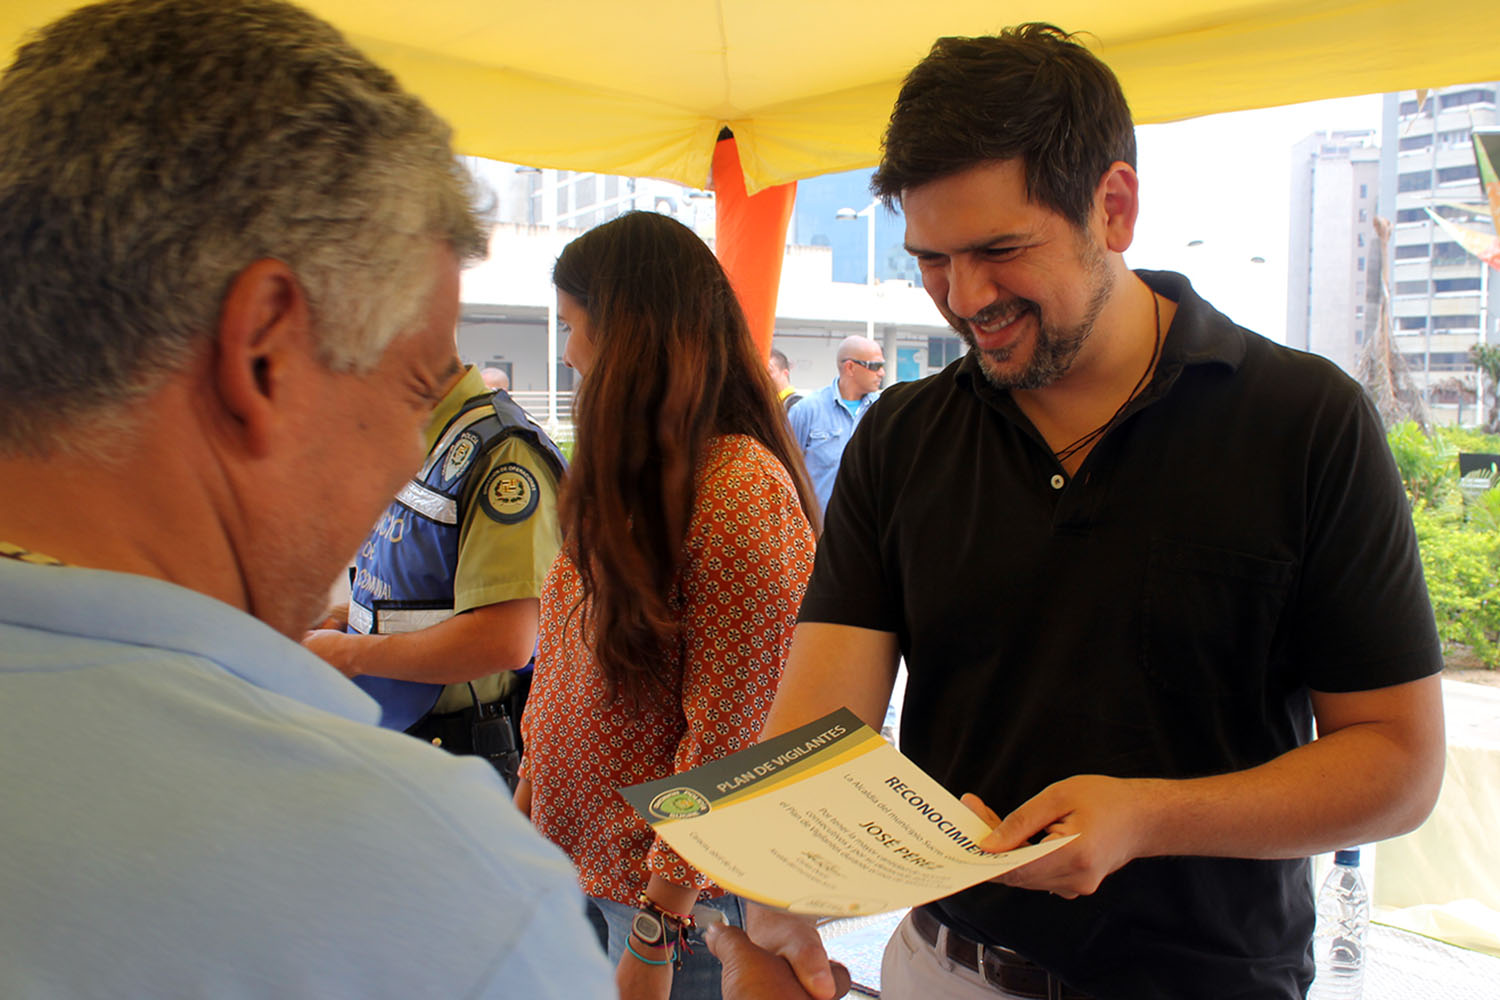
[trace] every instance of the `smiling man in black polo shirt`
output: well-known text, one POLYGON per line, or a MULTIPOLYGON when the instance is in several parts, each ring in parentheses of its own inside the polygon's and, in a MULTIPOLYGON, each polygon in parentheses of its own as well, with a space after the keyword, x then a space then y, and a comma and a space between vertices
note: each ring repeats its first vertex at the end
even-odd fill
POLYGON ((1322 359, 1286 349, 1237 326, 1197 296, 1182 275, 1126 268, 1138 208, 1133 123, 1115 76, 1082 46, 1052 26, 1027 25, 995 37, 941 40, 904 83, 873 189, 901 205, 926 289, 971 351, 939 375, 887 389, 845 451, 803 616, 766 734, 783 731, 846 704, 878 728, 901 654, 908 667, 901 749, 998 827, 986 846, 1006 850, 1037 836, 1080 835, 1047 858, 913 913, 886 951, 883 996, 1302 997, 1312 975, 1309 854, 1395 836, 1421 823, 1438 794, 1443 758, 1439 652, 1406 500, 1378 420, 1360 388, 1322 359))

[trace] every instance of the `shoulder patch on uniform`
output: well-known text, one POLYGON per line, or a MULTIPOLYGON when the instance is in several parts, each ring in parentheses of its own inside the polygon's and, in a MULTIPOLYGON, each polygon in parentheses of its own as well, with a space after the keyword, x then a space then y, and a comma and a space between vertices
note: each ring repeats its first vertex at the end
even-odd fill
POLYGON ((464 472, 471 463, 478 449, 479 439, 477 435, 467 431, 460 435, 447 451, 442 471, 442 479, 445 485, 464 472))
POLYGON ((484 481, 480 496, 482 507, 491 518, 501 523, 512 524, 523 521, 535 511, 539 501, 538 483, 534 475, 526 468, 515 463, 505 463, 492 470, 484 481))

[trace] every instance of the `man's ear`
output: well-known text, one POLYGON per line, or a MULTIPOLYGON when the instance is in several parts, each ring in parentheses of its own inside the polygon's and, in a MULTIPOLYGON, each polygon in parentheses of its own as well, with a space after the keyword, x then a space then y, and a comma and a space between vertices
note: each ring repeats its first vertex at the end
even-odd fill
POLYGON ((218 323, 213 379, 220 403, 234 422, 246 450, 255 457, 264 457, 269 451, 287 394, 288 382, 299 362, 307 361, 311 342, 310 313, 304 291, 287 264, 274 259, 262 259, 251 264, 234 277, 222 302, 218 323))
POLYGON ((1113 252, 1122 253, 1131 245, 1139 206, 1138 195, 1138 176, 1133 168, 1122 161, 1115 161, 1108 169, 1096 189, 1095 200, 1098 211, 1102 211, 1105 245, 1113 252))

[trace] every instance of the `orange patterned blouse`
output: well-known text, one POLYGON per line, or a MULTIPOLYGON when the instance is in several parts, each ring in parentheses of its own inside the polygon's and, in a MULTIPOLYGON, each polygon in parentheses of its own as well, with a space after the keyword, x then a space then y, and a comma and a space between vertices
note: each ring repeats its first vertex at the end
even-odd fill
POLYGON ((577 569, 564 553, 555 561, 541 596, 540 642, 533 684, 524 715, 525 772, 532 785, 531 818, 537 829, 571 856, 584 893, 633 904, 653 872, 678 885, 697 885, 706 897, 723 893, 654 836, 614 789, 685 770, 754 744, 773 699, 813 561, 814 539, 789 474, 765 447, 747 436, 731 435, 712 439, 696 475, 696 503, 686 537, 686 557, 680 578, 682 629, 678 660, 668 665, 679 704, 631 712, 615 708, 604 698, 602 676, 579 630, 580 614, 570 614, 582 591, 577 569))

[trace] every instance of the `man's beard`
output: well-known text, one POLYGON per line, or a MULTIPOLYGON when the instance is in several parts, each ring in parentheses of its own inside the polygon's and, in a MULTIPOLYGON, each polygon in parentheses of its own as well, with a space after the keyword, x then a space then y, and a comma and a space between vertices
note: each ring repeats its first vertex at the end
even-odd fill
POLYGON ((1017 298, 1003 303, 993 303, 965 320, 945 308, 941 311, 959 337, 974 354, 984 376, 995 387, 1004 390, 1034 390, 1053 384, 1069 371, 1094 328, 1096 321, 1109 297, 1114 283, 1104 255, 1090 243, 1084 243, 1080 258, 1092 287, 1084 317, 1077 325, 1063 330, 1049 326, 1038 304, 1031 300, 1017 298), (1011 314, 1016 322, 1031 313, 1037 326, 1030 357, 1019 370, 1010 364, 1014 353, 1025 346, 1024 342, 993 350, 981 350, 969 324, 984 325, 1005 314, 1011 314))

